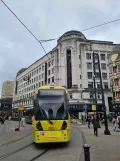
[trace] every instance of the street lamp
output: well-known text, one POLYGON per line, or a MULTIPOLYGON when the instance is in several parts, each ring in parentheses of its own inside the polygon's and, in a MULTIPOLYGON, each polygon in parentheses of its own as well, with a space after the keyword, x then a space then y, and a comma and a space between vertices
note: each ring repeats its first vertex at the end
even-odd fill
POLYGON ((112 91, 113 97, 113 107, 116 115, 116 110, 115 97, 115 93, 113 89, 114 83, 113 79, 111 82, 112 91))
POLYGON ((96 56, 97 54, 98 66, 100 79, 100 83, 102 96, 102 100, 104 112, 105 123, 105 127, 104 134, 107 135, 111 135, 111 134, 108 128, 108 124, 107 119, 106 110, 105 101, 103 88, 102 79, 101 72, 100 63, 99 56, 97 53, 96 56))
POLYGON ((94 99, 96 107, 96 111, 97 117, 98 119, 98 111, 97 100, 96 87, 95 77, 96 73, 95 62, 95 55, 93 51, 93 78, 94 90, 94 94, 95 98, 94 99))

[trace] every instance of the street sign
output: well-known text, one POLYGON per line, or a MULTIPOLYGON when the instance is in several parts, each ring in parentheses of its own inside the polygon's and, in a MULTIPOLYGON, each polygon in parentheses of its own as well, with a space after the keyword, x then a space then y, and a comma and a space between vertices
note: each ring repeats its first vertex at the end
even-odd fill
POLYGON ((92 105, 92 111, 96 111, 96 105, 92 105))
POLYGON ((23 111, 24 110, 24 106, 19 106, 18 109, 19 111, 23 111))

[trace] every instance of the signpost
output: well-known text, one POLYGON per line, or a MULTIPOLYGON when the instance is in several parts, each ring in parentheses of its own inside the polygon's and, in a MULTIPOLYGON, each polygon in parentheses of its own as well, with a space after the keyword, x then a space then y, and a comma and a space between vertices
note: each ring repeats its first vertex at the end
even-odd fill
POLYGON ((20 128, 20 122, 22 111, 24 111, 24 106, 20 106, 18 107, 19 113, 19 130, 20 128))

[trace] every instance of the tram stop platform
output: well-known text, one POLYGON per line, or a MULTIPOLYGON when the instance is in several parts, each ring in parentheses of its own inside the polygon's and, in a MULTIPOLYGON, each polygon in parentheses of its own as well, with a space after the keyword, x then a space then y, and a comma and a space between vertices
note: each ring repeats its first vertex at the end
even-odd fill
POLYGON ((114 132, 112 124, 108 126, 111 133, 111 135, 104 135, 104 130, 105 128, 103 124, 101 128, 98 128, 98 136, 97 138, 94 134, 93 127, 91 127, 91 129, 88 128, 86 123, 86 125, 75 125, 80 128, 80 129, 85 135, 87 143, 91 146, 90 151, 90 155, 91 161, 120 161, 120 132, 114 132))
POLYGON ((3 144, 8 144, 12 142, 16 142, 14 141, 20 140, 29 135, 31 135, 32 131, 32 125, 30 124, 25 124, 25 127, 20 127, 20 131, 15 131, 15 126, 19 125, 19 122, 17 121, 10 121, 10 123, 7 119, 4 124, 1 124, 0 122, 0 146, 5 145, 3 144))

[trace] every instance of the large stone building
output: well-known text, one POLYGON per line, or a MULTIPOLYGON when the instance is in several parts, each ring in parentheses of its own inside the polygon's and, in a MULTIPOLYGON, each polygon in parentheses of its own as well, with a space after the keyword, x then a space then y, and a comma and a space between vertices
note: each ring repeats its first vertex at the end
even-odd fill
MULTIPOLYGON (((105 94, 105 102, 107 109, 109 108, 108 101, 108 97, 112 97, 111 93, 109 77, 109 71, 107 66, 108 62, 108 58, 111 51, 114 45, 113 42, 106 41, 92 40, 88 40, 81 32, 77 31, 70 31, 65 33, 58 39, 56 47, 46 55, 41 58, 25 69, 25 68, 19 71, 16 77, 16 83, 14 93, 14 108, 16 108, 20 105, 24 105, 24 107, 33 107, 33 100, 32 102, 34 92, 39 86, 44 85, 59 85, 67 87, 69 91, 70 101, 82 105, 80 108, 84 105, 91 105, 93 102, 93 72, 92 53, 98 53, 100 58, 101 71, 102 73, 103 86, 105 94), (29 82, 26 82, 25 76, 29 76, 30 79, 29 82)), ((98 103, 101 103, 101 99, 100 82, 99 77, 98 70, 96 70, 96 83, 98 103)), ((96 69, 98 69, 98 64, 96 64, 96 69)))
POLYGON ((110 77, 111 85, 113 88, 112 87, 113 91, 113 98, 112 102, 113 102, 114 110, 112 107, 112 103, 111 105, 110 111, 111 109, 111 111, 115 111, 120 112, 120 45, 116 45, 113 49, 111 53, 110 58, 111 58, 108 65, 110 73, 110 77))
POLYGON ((15 81, 4 81, 2 87, 1 99, 13 98, 14 82, 15 81))

